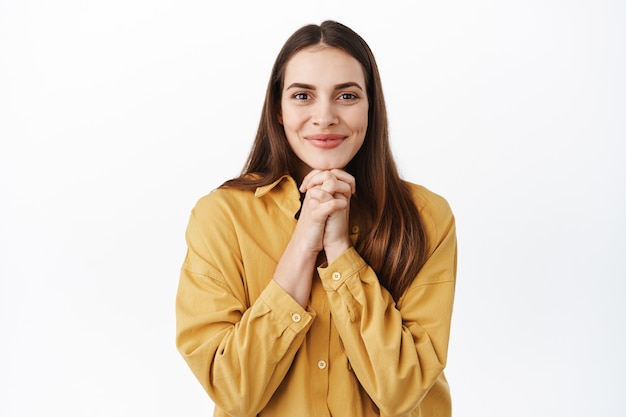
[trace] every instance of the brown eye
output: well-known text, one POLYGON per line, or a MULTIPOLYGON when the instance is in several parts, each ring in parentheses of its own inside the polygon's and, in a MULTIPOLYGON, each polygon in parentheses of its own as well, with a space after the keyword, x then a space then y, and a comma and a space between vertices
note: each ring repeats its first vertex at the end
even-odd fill
POLYGON ((358 99, 358 96, 354 95, 356 94, 348 93, 342 93, 339 97, 340 100, 354 100, 358 99))

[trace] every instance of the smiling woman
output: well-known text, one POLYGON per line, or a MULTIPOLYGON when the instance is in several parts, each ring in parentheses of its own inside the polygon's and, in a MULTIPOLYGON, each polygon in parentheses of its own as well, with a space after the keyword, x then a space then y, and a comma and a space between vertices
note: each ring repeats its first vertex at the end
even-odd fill
POLYGON ((365 90, 365 78, 361 64, 349 54, 340 49, 326 46, 313 46, 303 50, 290 59, 286 67, 284 85, 281 103, 281 119, 289 145, 302 164, 298 171, 299 181, 312 169, 329 170, 334 168, 343 169, 349 163, 360 148, 364 140, 368 122, 368 102, 365 90))
POLYGON ((356 416, 451 416, 451 399, 444 371, 446 363, 456 276, 456 238, 454 217, 446 200, 423 187, 400 179, 390 150, 385 104, 375 58, 363 39, 344 25, 330 21, 301 28, 286 41, 274 64, 254 145, 241 176, 225 182, 220 188, 200 199, 193 210, 187 230, 188 249, 181 273, 177 297, 177 348, 216 405, 215 416, 294 416, 317 415, 356 416))

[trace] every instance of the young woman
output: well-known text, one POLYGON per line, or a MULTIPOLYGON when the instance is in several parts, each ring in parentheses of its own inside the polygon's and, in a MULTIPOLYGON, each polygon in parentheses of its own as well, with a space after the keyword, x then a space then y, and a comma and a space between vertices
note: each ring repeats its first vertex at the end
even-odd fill
POLYGON ((390 149, 385 105, 377 66, 369 47, 359 35, 340 23, 328 21, 318 26, 310 24, 293 33, 280 52, 272 70, 257 135, 243 173, 199 200, 191 215, 187 232, 188 253, 183 264, 177 298, 177 347, 215 404, 215 416, 422 416, 443 417, 451 415, 450 392, 444 375, 455 286, 456 262, 455 220, 446 200, 424 188, 400 179, 390 149))

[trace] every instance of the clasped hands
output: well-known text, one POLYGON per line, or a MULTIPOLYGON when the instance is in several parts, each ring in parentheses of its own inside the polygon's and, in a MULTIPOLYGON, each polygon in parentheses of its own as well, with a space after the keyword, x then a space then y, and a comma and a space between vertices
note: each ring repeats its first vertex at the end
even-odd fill
POLYGON ((349 223, 350 200, 356 189, 355 180, 353 176, 340 169, 330 170, 313 170, 305 176, 300 186, 300 192, 305 193, 305 197, 302 206, 298 223, 292 238, 300 239, 301 244, 313 253, 318 254, 323 248, 329 264, 351 246, 348 229, 349 223))
POLYGON ((319 253, 324 249, 326 256, 326 260, 330 264, 351 246, 348 229, 349 222, 350 200, 356 189, 354 177, 339 168, 331 170, 313 170, 304 177, 300 187, 300 192, 305 193, 298 221, 290 240, 275 270, 273 279, 304 308, 308 304, 312 283, 312 273, 316 265, 316 261, 319 253))

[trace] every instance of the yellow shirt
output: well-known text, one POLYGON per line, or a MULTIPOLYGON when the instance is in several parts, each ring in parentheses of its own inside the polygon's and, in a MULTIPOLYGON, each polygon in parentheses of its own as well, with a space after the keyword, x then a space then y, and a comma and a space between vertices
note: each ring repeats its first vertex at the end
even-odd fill
MULTIPOLYGON (((411 184, 429 246, 428 260, 397 304, 379 282, 375 273, 352 247, 330 265, 322 264, 315 270, 308 309, 304 309, 272 279, 275 267, 291 237, 297 221, 294 217, 300 207, 300 195, 294 180, 286 176, 253 192, 231 189, 218 189, 199 200, 192 212, 186 234, 188 251, 182 268, 176 303, 177 323, 177 347, 199 381, 215 403, 215 416, 333 416, 337 417, 392 416, 446 417, 451 415, 450 392, 443 372, 446 362, 456 275, 456 241, 454 217, 446 200, 422 187, 411 184)), ((352 218, 350 227, 353 243, 365 227, 352 218)))

